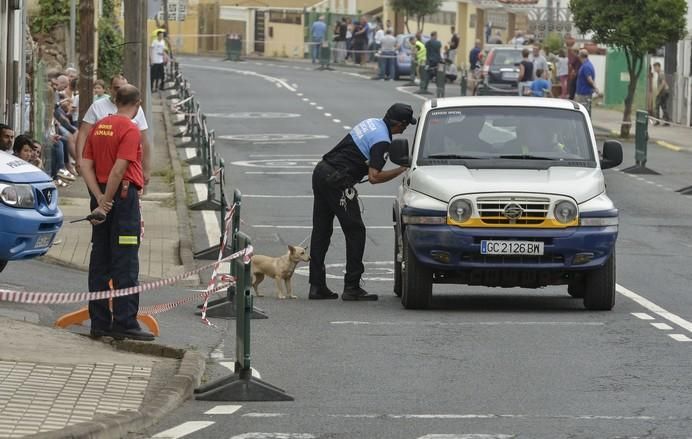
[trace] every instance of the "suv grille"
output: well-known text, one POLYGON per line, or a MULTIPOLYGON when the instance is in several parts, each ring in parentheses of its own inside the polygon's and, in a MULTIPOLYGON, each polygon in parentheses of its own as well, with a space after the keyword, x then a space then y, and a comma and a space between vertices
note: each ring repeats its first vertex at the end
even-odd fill
POLYGON ((481 221, 486 224, 529 225, 539 225, 545 220, 550 206, 550 198, 503 196, 501 197, 481 197, 476 200, 477 208, 481 221))

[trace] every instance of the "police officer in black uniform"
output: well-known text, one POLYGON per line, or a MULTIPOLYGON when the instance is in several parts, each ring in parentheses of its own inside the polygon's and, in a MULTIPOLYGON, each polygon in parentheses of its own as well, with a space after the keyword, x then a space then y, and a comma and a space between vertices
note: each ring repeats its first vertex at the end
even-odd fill
POLYGON ((339 297, 326 286, 325 258, 333 231, 333 220, 336 216, 344 233, 346 241, 346 270, 342 300, 377 300, 378 295, 370 294, 360 287, 361 276, 364 271, 363 259, 366 237, 366 230, 363 223, 355 185, 365 177, 372 184, 384 183, 395 178, 404 172, 406 168, 401 167, 383 171, 393 134, 403 133, 407 126, 417 123, 410 105, 398 103, 391 106, 383 119, 376 118, 366 119, 354 127, 332 150, 325 154, 314 170, 312 180, 314 197, 313 214, 313 224, 310 249, 310 299, 335 299, 339 297))

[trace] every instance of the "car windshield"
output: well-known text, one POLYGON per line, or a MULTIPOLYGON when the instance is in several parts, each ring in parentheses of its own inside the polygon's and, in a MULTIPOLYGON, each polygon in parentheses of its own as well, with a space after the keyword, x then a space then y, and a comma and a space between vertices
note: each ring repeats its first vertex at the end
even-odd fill
POLYGON ((594 155, 585 120, 580 112, 564 109, 529 107, 493 107, 488 106, 440 109, 431 111, 426 118, 423 137, 418 155, 419 159, 452 159, 475 160, 493 159, 595 161, 594 155))
POLYGON ((521 62, 522 58, 521 51, 513 50, 496 50, 494 51, 494 55, 492 59, 492 64, 500 66, 513 66, 521 62))

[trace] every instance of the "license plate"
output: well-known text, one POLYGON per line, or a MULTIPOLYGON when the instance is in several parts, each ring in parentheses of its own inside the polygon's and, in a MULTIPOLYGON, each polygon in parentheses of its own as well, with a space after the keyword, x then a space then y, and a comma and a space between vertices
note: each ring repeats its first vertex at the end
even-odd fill
POLYGON ((486 255, 544 255, 544 242, 522 241, 509 241, 481 240, 481 246, 480 253, 486 255))
POLYGON ((50 244, 52 240, 53 236, 53 234, 43 234, 45 235, 40 235, 37 239, 35 244, 35 248, 41 248, 48 247, 50 244))
POLYGON ((518 73, 516 72, 503 72, 502 74, 502 78, 505 80, 518 80, 518 73))

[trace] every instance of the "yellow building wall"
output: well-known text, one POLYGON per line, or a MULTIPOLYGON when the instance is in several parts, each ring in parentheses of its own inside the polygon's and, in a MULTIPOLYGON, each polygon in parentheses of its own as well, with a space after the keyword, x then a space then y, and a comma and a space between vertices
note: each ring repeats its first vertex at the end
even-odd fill
POLYGON ((269 22, 267 17, 265 25, 266 40, 265 43, 265 55, 275 57, 303 58, 304 50, 304 42, 303 25, 269 22), (272 28, 272 37, 270 37, 270 28, 272 28))

